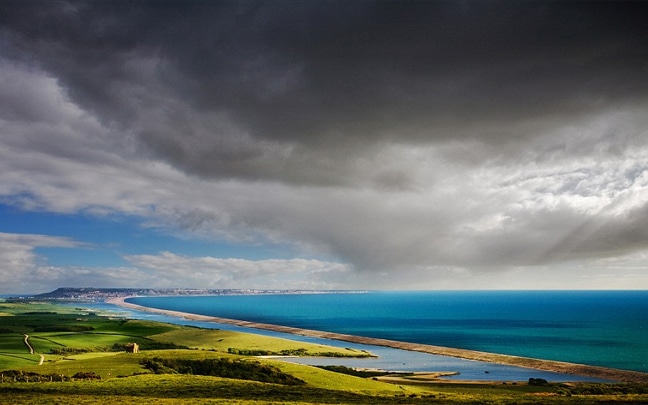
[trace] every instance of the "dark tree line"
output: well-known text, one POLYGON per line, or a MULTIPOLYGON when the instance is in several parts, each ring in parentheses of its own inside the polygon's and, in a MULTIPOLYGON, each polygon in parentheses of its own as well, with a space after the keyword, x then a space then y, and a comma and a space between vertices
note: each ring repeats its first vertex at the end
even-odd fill
POLYGON ((277 368, 272 366, 260 364, 260 362, 225 359, 209 359, 199 360, 177 359, 164 359, 156 357, 152 359, 145 359, 142 363, 146 368, 157 374, 167 374, 172 373, 200 375, 249 380, 287 385, 301 385, 306 383, 301 380, 283 372, 277 368))

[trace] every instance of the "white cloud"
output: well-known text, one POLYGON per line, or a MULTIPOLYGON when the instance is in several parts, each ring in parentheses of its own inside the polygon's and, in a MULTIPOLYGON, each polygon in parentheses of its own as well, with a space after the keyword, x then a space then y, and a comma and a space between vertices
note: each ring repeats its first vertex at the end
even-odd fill
POLYGON ((136 268, 152 270, 149 285, 161 287, 224 288, 292 289, 313 289, 324 288, 337 289, 345 287, 333 278, 328 278, 325 274, 346 272, 350 270, 348 265, 317 260, 295 259, 286 259, 248 260, 235 258, 193 257, 182 256, 169 252, 163 252, 157 255, 134 255, 125 257, 136 268))
POLYGON ((36 253, 35 249, 41 247, 56 247, 67 248, 84 247, 84 244, 67 238, 43 235, 0 233, 0 277, 3 281, 2 286, 3 292, 19 293, 30 292, 37 290, 48 289, 51 285, 51 275, 45 266, 45 259, 36 253))

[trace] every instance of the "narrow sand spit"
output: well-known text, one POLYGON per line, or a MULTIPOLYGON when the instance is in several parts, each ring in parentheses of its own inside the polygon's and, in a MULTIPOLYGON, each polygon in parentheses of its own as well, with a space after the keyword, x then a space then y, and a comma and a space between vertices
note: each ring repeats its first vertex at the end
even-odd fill
POLYGON ((192 320, 235 325, 242 327, 274 331, 305 336, 344 341, 362 344, 387 347, 404 350, 422 352, 431 354, 528 368, 552 372, 592 377, 601 379, 625 382, 648 382, 648 373, 616 369, 550 360, 545 360, 516 356, 483 352, 471 350, 450 348, 438 346, 397 341, 297 328, 285 326, 208 316, 146 307, 125 302, 126 296, 107 300, 106 302, 134 310, 155 313, 192 320))

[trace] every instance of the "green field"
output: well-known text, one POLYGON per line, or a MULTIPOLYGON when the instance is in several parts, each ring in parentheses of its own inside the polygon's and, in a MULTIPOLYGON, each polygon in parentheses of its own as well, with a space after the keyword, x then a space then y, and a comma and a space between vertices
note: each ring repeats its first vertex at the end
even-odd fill
POLYGON ((185 404, 263 404, 282 403, 305 404, 378 404, 477 403, 502 404, 534 403, 648 403, 648 386, 637 384, 551 384, 544 386, 532 386, 525 383, 453 384, 400 376, 360 377, 309 366, 283 362, 271 357, 277 355, 323 356, 370 356, 367 352, 249 334, 103 316, 78 308, 48 304, 11 303, 0 302, 0 403, 23 404, 185 404), (124 346, 129 343, 137 343, 142 350, 138 353, 127 353, 124 346), (25 334, 35 353, 31 355, 25 341, 25 334))

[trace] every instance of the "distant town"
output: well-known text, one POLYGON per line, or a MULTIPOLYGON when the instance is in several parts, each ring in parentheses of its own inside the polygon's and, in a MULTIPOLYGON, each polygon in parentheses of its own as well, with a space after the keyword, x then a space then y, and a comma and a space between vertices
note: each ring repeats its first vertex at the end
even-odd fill
POLYGON ((326 294, 341 293, 345 294, 354 293, 368 293, 368 290, 272 290, 250 289, 198 289, 176 288, 157 289, 151 288, 77 288, 63 287, 47 293, 32 295, 25 295, 12 297, 8 300, 51 301, 100 302, 109 299, 114 298, 134 296, 187 296, 210 295, 258 295, 281 294, 326 294))

